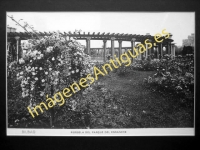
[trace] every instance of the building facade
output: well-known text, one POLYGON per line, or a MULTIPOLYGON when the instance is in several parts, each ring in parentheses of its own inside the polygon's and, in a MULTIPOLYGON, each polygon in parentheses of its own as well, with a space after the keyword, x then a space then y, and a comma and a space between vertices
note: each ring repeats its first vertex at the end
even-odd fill
POLYGON ((195 45, 195 34, 193 33, 187 37, 189 38, 187 39, 183 39, 183 43, 182 46, 190 46, 194 47, 195 45))

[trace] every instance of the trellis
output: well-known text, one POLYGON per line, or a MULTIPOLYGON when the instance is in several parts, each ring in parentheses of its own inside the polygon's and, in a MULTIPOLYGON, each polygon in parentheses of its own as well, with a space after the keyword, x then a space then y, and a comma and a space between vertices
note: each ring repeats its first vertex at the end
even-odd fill
MULTIPOLYGON (((175 47, 173 41, 173 39, 171 39, 172 35, 170 33, 170 38, 166 39, 165 38, 164 36, 159 39, 159 40, 163 39, 163 43, 156 43, 154 36, 148 34, 144 35, 137 34, 111 33, 107 33, 103 32, 103 33, 98 32, 98 33, 93 32, 93 33, 87 32, 89 33, 83 32, 73 32, 73 33, 69 31, 70 32, 60 32, 60 34, 66 38, 70 38, 72 37, 78 40, 86 40, 86 44, 87 44, 86 48, 86 52, 90 55, 90 41, 93 40, 102 40, 104 44, 103 48, 104 50, 104 62, 106 59, 106 44, 107 40, 111 40, 111 56, 113 57, 115 53, 114 41, 118 41, 119 43, 119 55, 122 54, 122 42, 125 41, 130 41, 131 43, 131 50, 135 46, 135 42, 139 42, 143 44, 146 39, 149 39, 153 45, 153 47, 148 51, 147 51, 137 58, 141 59, 144 56, 146 60, 149 54, 150 55, 156 51, 156 58, 160 59, 163 55, 163 46, 167 47, 166 48, 167 54, 171 54, 175 57, 175 47)), ((21 40, 25 40, 33 38, 32 35, 34 35, 34 33, 22 32, 7 32, 8 49, 13 52, 12 53, 12 60, 17 60, 22 57, 22 55, 21 40), (11 46, 10 48, 9 44, 11 43, 11 45, 16 45, 15 48, 11 46)), ((40 36, 49 36, 56 32, 35 32, 40 36)))

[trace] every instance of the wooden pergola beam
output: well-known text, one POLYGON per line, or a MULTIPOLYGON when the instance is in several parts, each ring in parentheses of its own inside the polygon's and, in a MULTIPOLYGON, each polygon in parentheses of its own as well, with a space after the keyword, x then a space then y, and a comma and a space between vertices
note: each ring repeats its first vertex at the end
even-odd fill
MULTIPOLYGON (((91 35, 90 32, 86 33, 84 31, 81 35, 80 31, 79 33, 71 33, 70 31, 68 32, 63 32, 59 34, 62 34, 64 36, 76 37, 78 39, 83 40, 88 37, 91 36, 91 39, 96 40, 109 40, 111 36, 112 37, 115 37, 115 40, 120 40, 129 41, 133 38, 136 38, 136 41, 140 41, 141 42, 148 38, 154 41, 154 37, 150 35, 143 35, 137 34, 139 35, 133 34, 127 34, 121 33, 123 34, 117 33, 111 33, 110 35, 110 32, 105 34, 105 32, 101 33, 100 32, 96 33, 94 31, 91 35)), ((14 38, 16 36, 20 36, 21 39, 25 39, 32 38, 30 33, 28 32, 8 32, 7 35, 8 38, 14 38)), ((41 36, 48 36, 52 35, 53 32, 36 32, 41 36)), ((168 41, 173 42, 173 40, 171 39, 164 39, 163 43, 168 41)), ((32 34, 34 34, 33 31, 32 34)))

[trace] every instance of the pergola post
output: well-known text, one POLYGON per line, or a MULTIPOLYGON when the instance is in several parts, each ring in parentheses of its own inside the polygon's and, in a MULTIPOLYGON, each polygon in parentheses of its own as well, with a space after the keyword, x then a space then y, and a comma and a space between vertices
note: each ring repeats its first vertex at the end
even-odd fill
MULTIPOLYGON (((147 57, 148 59, 148 55, 150 60, 151 60, 151 53, 153 52, 151 52, 153 49, 153 45, 148 51, 147 43, 146 45, 147 57)), ((152 42, 150 39, 149 42, 152 42)))
POLYGON ((103 57, 105 63, 106 61, 106 46, 107 40, 103 40, 103 57))
MULTIPOLYGON (((142 59, 142 54, 140 52, 137 58, 140 60, 142 59)), ((136 49, 139 50, 139 48, 136 49)))
POLYGON ((125 53, 127 53, 127 48, 125 48, 125 53))
POLYGON ((171 43, 169 41, 167 45, 168 47, 168 53, 166 54, 170 54, 171 52, 171 43))
POLYGON ((16 41, 16 45, 17 55, 17 63, 19 59, 19 38, 21 37, 17 36, 15 37, 16 41))
POLYGON ((163 56, 163 50, 162 43, 160 43, 160 58, 164 57, 163 56))
POLYGON ((86 40, 86 42, 87 52, 89 56, 91 54, 90 49, 90 43, 91 37, 87 37, 86 40))
POLYGON ((173 54, 175 60, 175 53, 176 55, 175 50, 175 43, 173 46, 173 54))
POLYGON ((157 44, 155 47, 156 55, 157 59, 159 59, 159 48, 157 44))
MULTIPOLYGON (((131 41, 131 50, 133 54, 134 55, 135 55, 134 46, 135 48, 135 43, 136 39, 134 38, 132 38, 131 41)), ((132 63, 134 60, 134 58, 132 58, 132 63)))
POLYGON ((171 50, 172 48, 171 52, 172 58, 175 59, 175 44, 171 44, 171 50))
POLYGON ((122 53, 122 40, 118 40, 119 44, 119 59, 122 53))
POLYGON ((171 53, 170 53, 173 57, 173 45, 175 44, 171 43, 170 45, 171 53))
POLYGON ((114 43, 115 37, 111 37, 111 55, 113 59, 115 54, 114 43))
POLYGON ((146 43, 145 45, 146 50, 145 53, 145 59, 149 58, 148 57, 148 47, 146 43))

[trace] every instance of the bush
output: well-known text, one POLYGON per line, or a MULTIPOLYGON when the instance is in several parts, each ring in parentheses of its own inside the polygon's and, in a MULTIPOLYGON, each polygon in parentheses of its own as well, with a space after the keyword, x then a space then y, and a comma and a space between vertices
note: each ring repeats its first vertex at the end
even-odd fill
POLYGON ((194 64, 193 60, 189 58, 188 60, 187 58, 181 59, 177 59, 173 60, 166 56, 166 58, 162 59, 160 62, 159 67, 157 67, 157 71, 154 75, 153 77, 148 76, 150 77, 143 79, 146 84, 146 86, 152 89, 152 91, 159 92, 164 95, 167 96, 171 96, 175 97, 181 100, 179 101, 188 106, 193 106, 194 102, 194 72, 193 68, 194 64))
MULTIPOLYGON (((61 91, 66 87, 67 87, 75 81, 79 81, 80 77, 85 77, 88 73, 92 74, 93 70, 92 64, 90 62, 90 56, 84 53, 84 49, 82 45, 75 40, 66 40, 60 33, 55 33, 47 37, 46 36, 39 39, 32 39, 28 40, 28 44, 24 45, 29 49, 28 50, 24 58, 19 59, 19 62, 8 62, 7 70, 8 72, 7 80, 8 82, 8 111, 9 127, 16 127, 25 126, 23 127, 38 126, 35 124, 48 123, 41 120, 51 119, 50 120, 51 127, 55 119, 56 121, 56 114, 58 114, 61 108, 57 109, 53 108, 48 111, 43 115, 39 115, 34 120, 28 112, 27 107, 29 107, 32 109, 42 101, 46 100, 46 95, 53 96, 56 92, 61 91), (22 120, 27 123, 23 126, 22 123, 14 123, 22 120)), ((69 104, 65 103, 67 105, 63 106, 67 109, 70 108, 69 104)), ((83 90, 79 91, 83 93, 83 90)))

